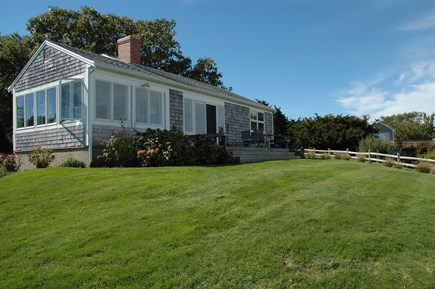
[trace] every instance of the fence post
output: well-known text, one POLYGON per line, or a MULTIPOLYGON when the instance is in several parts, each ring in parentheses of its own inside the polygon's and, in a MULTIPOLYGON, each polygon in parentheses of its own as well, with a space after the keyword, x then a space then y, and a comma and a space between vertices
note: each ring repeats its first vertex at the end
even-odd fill
POLYGON ((330 150, 332 149, 328 148, 328 156, 330 159, 331 155, 331 154, 330 150))
POLYGON ((400 163, 400 153, 397 153, 397 163, 400 163))
POLYGON ((371 154, 369 149, 368 151, 368 158, 370 164, 371 162, 371 154))

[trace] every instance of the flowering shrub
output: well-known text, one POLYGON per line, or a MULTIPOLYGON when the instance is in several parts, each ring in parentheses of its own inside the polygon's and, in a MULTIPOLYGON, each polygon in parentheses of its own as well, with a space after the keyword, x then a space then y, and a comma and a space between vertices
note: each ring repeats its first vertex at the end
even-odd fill
POLYGON ((111 135, 106 139, 103 142, 104 147, 101 154, 97 158, 102 160, 106 166, 113 167, 113 166, 120 167, 131 167, 138 166, 138 161, 136 155, 138 148, 137 142, 136 133, 133 129, 122 126, 122 129, 119 131, 113 131, 111 135))
POLYGON ((6 154, 0 153, 0 166, 3 167, 6 172, 14 172, 18 171, 22 163, 20 157, 14 153, 10 154, 6 154))
POLYGON ((35 168, 44 168, 48 167, 50 163, 54 160, 55 156, 52 154, 53 150, 49 148, 45 148, 39 147, 35 149, 31 151, 33 152, 29 155, 29 161, 37 167, 35 168))

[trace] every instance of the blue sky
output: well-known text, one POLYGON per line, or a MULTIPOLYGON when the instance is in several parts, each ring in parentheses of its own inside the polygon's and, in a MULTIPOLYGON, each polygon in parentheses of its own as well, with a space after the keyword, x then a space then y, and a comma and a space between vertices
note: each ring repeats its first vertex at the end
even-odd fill
POLYGON ((252 99, 263 99, 279 107, 291 119, 315 115, 336 114, 370 115, 372 119, 382 116, 412 111, 435 113, 435 1, 431 0, 137 0, 53 1, 43 0, 33 1, 15 0, 8 1, 7 8, 0 11, 0 33, 4 35, 14 32, 26 34, 25 26, 27 19, 47 11, 49 5, 78 10, 82 5, 91 6, 103 14, 110 13, 142 20, 161 18, 173 19, 177 22, 176 39, 180 44, 184 55, 188 56, 195 60, 200 57, 208 56, 214 59, 223 75, 224 85, 233 87, 234 92, 252 99))

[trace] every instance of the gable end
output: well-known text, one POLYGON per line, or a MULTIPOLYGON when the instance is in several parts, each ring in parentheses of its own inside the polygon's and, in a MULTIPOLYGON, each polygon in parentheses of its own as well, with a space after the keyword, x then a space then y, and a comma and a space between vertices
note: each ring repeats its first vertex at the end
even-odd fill
POLYGON ((27 66, 15 84, 14 87, 16 93, 25 90, 58 80, 76 75, 85 72, 86 68, 86 63, 72 56, 58 50, 46 44, 38 53, 28 67, 27 66))

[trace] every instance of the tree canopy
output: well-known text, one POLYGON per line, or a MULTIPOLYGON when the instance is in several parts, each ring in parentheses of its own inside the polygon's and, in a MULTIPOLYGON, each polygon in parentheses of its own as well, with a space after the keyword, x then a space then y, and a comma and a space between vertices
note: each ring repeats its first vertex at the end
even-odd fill
POLYGON ((434 132, 434 126, 435 114, 429 115, 423 112, 414 112, 416 111, 407 113, 397 114, 390 116, 381 117, 381 121, 391 127, 395 130, 394 135, 396 140, 430 140, 435 137, 434 132))
POLYGON ((9 35, 0 36, 0 151, 10 151, 11 147, 10 138, 12 127, 12 95, 6 90, 39 46, 47 39, 74 47, 102 54, 117 56, 117 40, 125 36, 132 35, 142 40, 141 53, 141 64, 191 78, 217 86, 224 87, 222 80, 222 75, 218 70, 216 63, 212 58, 206 57, 198 59, 194 66, 190 57, 183 56, 180 45, 175 39, 175 31, 176 21, 164 19, 146 20, 136 20, 126 17, 121 17, 114 14, 102 14, 90 7, 83 7, 79 10, 72 10, 55 7, 50 7, 49 11, 28 19, 26 28, 29 32, 29 36, 21 36, 16 33, 9 35))

